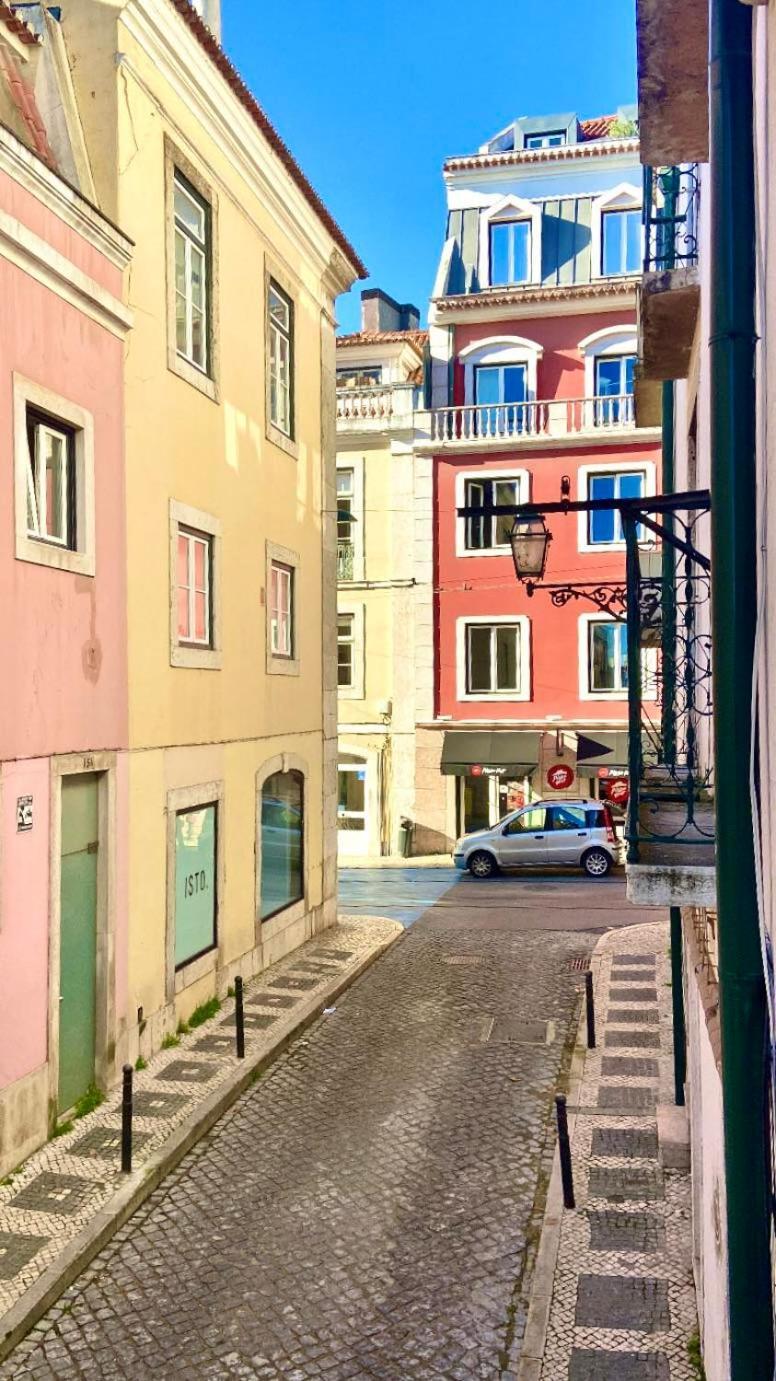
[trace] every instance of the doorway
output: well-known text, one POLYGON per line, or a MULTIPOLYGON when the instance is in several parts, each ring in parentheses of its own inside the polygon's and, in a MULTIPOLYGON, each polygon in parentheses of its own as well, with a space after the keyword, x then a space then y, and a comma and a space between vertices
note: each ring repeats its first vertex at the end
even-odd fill
POLYGON ((352 754, 343 754, 338 765, 338 800, 337 815, 339 852, 345 855, 367 854, 369 845, 367 775, 367 760, 352 754))
POLYGON ((60 910, 59 973, 58 1107, 61 1112, 71 1108, 95 1080, 99 832, 99 773, 82 773, 62 777, 61 793, 60 910))

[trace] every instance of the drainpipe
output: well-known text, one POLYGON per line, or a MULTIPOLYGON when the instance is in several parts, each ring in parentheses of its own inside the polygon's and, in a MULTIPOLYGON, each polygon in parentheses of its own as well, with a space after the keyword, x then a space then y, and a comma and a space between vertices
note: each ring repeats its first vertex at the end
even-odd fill
POLYGON ((731 1381, 773 1381, 773 1326, 769 1239, 766 1078, 767 1022, 756 894, 754 845, 748 770, 751 736, 751 691, 756 617, 755 332, 754 192, 752 60, 752 13, 738 0, 710 0, 710 187, 712 292, 710 348, 712 537, 714 568, 712 611, 719 971, 725 1154, 731 1381))

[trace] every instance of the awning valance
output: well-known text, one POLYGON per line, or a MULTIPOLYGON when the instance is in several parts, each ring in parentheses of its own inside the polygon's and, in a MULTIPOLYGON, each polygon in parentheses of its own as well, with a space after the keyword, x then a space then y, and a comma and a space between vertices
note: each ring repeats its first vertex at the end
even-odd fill
POLYGON ((479 731, 458 731, 446 732, 444 736, 441 765, 441 773, 449 775, 463 775, 471 773, 473 767, 504 769, 499 775, 510 773, 519 777, 528 775, 534 771, 539 761, 540 733, 529 730, 483 730, 479 731))

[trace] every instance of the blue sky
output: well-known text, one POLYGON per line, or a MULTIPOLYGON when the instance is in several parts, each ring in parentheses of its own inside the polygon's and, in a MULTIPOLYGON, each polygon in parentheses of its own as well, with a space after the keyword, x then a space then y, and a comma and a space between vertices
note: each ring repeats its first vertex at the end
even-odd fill
POLYGON ((400 301, 415 301, 424 317, 444 234, 444 193, 440 168, 446 156, 468 153, 516 116, 575 110, 584 119, 635 101, 635 6, 632 0, 515 0, 493 7, 453 0, 428 0, 402 5, 385 1, 287 0, 285 4, 222 0, 225 48, 370 270, 371 278, 339 300, 338 315, 342 330, 358 328, 360 286, 380 286, 400 301))

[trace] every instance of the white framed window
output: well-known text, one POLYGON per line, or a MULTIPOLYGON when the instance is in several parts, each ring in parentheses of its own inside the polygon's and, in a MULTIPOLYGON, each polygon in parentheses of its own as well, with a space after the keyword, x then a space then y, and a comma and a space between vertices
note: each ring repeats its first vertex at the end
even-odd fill
POLYGON ((466 406, 481 405, 487 414, 488 407, 510 406, 509 393, 515 394, 515 416, 520 401, 530 402, 536 399, 538 366, 544 348, 535 341, 517 336, 495 336, 479 340, 461 350, 458 357, 464 368, 464 396, 466 406), (516 369, 515 375, 506 372, 516 369))
POLYGON ((634 379, 636 359, 636 354, 602 354, 595 358, 595 412, 594 421, 596 426, 611 426, 633 421, 633 407, 634 379))
POLYGON ((265 592, 266 614, 266 669, 269 674, 298 675, 300 666, 299 625, 300 574, 298 553, 268 541, 266 547, 266 581, 265 592))
POLYGON ((84 409, 18 374, 13 374, 14 417, 15 553, 17 559, 88 575, 95 573, 94 433, 92 416, 84 409))
POLYGON ((541 282, 541 207, 539 203, 530 201, 512 194, 497 198, 479 213, 479 278, 481 287, 529 284, 541 282))
POLYGON ((175 298, 176 349, 179 356, 204 373, 208 373, 209 249, 209 206, 177 168, 174 173, 173 200, 174 222, 175 298))
POLYGON ((339 612, 337 619, 338 684, 338 688, 352 688, 354 680, 355 666, 355 615, 348 612, 339 612))
MULTIPOLYGON (((459 472, 456 476, 456 507, 480 507, 527 502, 529 485, 528 472, 524 470, 483 469, 475 471, 459 472)), ((509 536, 514 520, 511 516, 489 517, 484 516, 473 518, 456 518, 456 555, 461 556, 505 556, 510 552, 509 536)))
POLYGON ((211 647, 213 624, 211 595, 212 538, 206 534, 179 525, 177 540, 177 582, 178 640, 180 644, 207 648, 211 647))
POLYGON ((173 667, 217 670, 222 666, 220 600, 221 523, 215 516, 171 499, 169 507, 170 573, 170 662, 173 667))
MULTIPOLYGON (((596 699, 627 700, 628 691, 627 623, 596 614, 585 614, 579 618, 579 676, 580 698, 584 700, 596 699)), ((642 696, 651 701, 656 696, 657 649, 646 648, 641 653, 642 696)))
POLYGON ((270 423, 289 438, 293 438, 293 372, 294 368, 293 349, 293 303, 274 280, 270 278, 267 297, 269 374, 269 415, 270 423))
POLYGON ((270 627, 271 649, 274 656, 291 658, 293 654, 294 590, 294 574, 293 569, 279 562, 272 561, 270 576, 270 627))
POLYGON ((75 476, 75 457, 74 434, 72 429, 29 408, 27 414, 28 452, 27 481, 27 536, 34 540, 53 543, 76 551, 75 476))
POLYGON ((224 786, 222 781, 211 781, 196 785, 170 789, 166 796, 167 849, 166 993, 168 1000, 216 970, 219 960, 220 918, 224 883, 224 786))
POLYGON ((527 149, 534 149, 558 147, 562 146, 566 144, 566 135, 565 131, 553 131, 545 133, 526 135, 524 147, 527 149))
POLYGON ((350 454, 337 460, 336 475, 337 542, 337 579, 341 582, 357 581, 364 579, 364 515, 363 508, 364 464, 363 457, 350 454))
MULTIPOLYGON (((655 465, 651 462, 628 463, 625 459, 610 463, 593 464, 578 467, 578 498, 582 500, 594 499, 613 501, 624 499, 649 497, 655 494, 655 465)), ((578 542, 580 551, 623 550, 625 541, 621 517, 616 510, 601 510, 594 512, 578 514, 578 542)), ((637 531, 640 544, 651 543, 651 537, 641 526, 637 531)))
POLYGON ((602 249, 601 274, 605 277, 639 273, 642 266, 642 241, 641 210, 634 209, 624 209, 604 210, 602 218, 602 249))
POLYGON ((350 603, 344 605, 339 601, 337 616, 338 695, 342 699, 350 699, 355 700, 364 698, 365 660, 365 643, 364 638, 365 616, 365 608, 364 604, 350 603))
POLYGON ((592 272, 595 277, 612 277, 640 273, 642 269, 643 249, 641 190, 636 185, 624 182, 593 200, 591 208, 591 254, 592 272))
POLYGON ((502 617, 494 616, 461 617, 457 622, 457 672, 459 700, 530 700, 529 631, 529 620, 523 615, 502 617))
POLYGON ((516 220, 499 220, 491 222, 489 247, 490 281, 491 286, 521 284, 531 280, 531 221, 526 219, 516 220))

